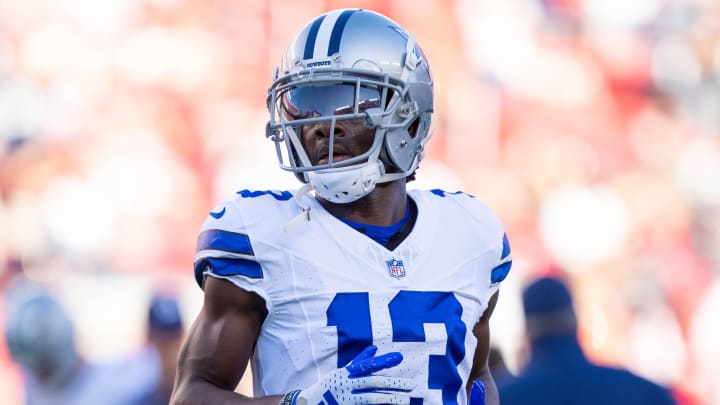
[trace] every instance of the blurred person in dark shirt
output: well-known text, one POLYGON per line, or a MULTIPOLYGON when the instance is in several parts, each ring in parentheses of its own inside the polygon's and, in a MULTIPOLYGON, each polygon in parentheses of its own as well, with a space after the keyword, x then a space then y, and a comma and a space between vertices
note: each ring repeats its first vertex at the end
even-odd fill
MULTIPOLYGON (((488 361, 488 366, 490 370, 497 387, 499 387, 515 378, 514 374, 508 369, 503 355, 499 348, 493 346, 489 348, 488 361)), ((485 397, 486 395, 486 390, 484 384, 479 379, 473 382, 469 396, 468 405, 486 405, 485 397)))
POLYGON ((488 365, 495 381, 498 387, 499 386, 506 384, 516 377, 508 368, 502 351, 496 347, 491 347, 488 358, 488 365))
POLYGON ((137 405, 167 405, 170 401, 177 365, 177 359, 184 333, 184 328, 177 296, 171 293, 156 292, 151 299, 148 311, 147 324, 147 339, 148 347, 146 351, 147 355, 153 357, 155 362, 159 365, 159 378, 154 389, 139 401, 137 405))
POLYGON ((577 339, 577 319, 570 291, 560 278, 543 277, 533 281, 524 289, 522 299, 527 334, 530 342, 530 356, 528 364, 520 371, 517 377, 504 384, 498 384, 502 405, 527 404, 574 404, 593 405, 598 404, 667 405, 676 404, 669 391, 654 383, 623 369, 606 367, 594 364, 587 359, 577 339))

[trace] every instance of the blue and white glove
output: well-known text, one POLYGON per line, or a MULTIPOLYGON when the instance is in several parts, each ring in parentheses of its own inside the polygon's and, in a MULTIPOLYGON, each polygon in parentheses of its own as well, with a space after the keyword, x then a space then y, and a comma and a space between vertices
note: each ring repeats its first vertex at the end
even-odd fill
POLYGON ((353 359, 346 367, 337 369, 328 374, 320 381, 305 389, 291 392, 285 395, 279 405, 332 405, 395 404, 410 405, 410 393, 416 385, 412 379, 407 378, 372 375, 378 371, 394 367, 402 361, 403 357, 398 351, 376 356, 377 346, 371 345, 353 359))
POLYGON ((475 380, 473 383, 468 401, 468 405, 485 405, 485 398, 486 390, 484 385, 481 380, 475 380))

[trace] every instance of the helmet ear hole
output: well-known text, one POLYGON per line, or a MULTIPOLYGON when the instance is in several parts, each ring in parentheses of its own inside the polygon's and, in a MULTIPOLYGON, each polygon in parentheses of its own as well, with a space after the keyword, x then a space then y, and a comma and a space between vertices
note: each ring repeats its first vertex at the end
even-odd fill
POLYGON ((395 92, 391 90, 387 90, 387 95, 386 93, 385 98, 384 102, 385 102, 384 106, 385 110, 387 110, 395 94, 395 92))
POLYGON ((417 132, 420 122, 420 117, 417 117, 413 122, 408 128, 408 134, 411 139, 413 139, 417 136, 417 132))

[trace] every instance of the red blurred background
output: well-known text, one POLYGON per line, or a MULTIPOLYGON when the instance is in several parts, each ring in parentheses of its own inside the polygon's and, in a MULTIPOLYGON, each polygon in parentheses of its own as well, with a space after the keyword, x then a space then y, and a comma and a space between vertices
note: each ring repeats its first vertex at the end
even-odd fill
MULTIPOLYGON (((505 285, 493 322, 493 339, 515 371, 522 364, 525 348, 518 291, 530 277, 559 270, 568 273, 580 316, 582 344, 590 357, 603 363, 623 366, 657 382, 671 386, 690 403, 720 404, 720 281, 720 3, 716 0, 421 0, 417 1, 165 0, 0 0, 0 287, 6 287, 19 274, 49 286, 62 297, 77 324, 81 351, 91 359, 109 358, 135 350, 142 340, 144 302, 152 289, 167 284, 182 292, 184 313, 190 321, 197 313, 202 297, 191 276, 196 232, 213 204, 240 189, 297 188, 295 177, 278 169, 272 143, 264 138, 266 92, 275 66, 292 35, 315 15, 334 8, 363 7, 384 13, 415 33, 430 61, 436 83, 435 131, 413 187, 461 189, 489 202, 505 223, 516 263, 505 285)), ((23 401, 17 371, 0 343, 0 389, 11 404, 23 401)))

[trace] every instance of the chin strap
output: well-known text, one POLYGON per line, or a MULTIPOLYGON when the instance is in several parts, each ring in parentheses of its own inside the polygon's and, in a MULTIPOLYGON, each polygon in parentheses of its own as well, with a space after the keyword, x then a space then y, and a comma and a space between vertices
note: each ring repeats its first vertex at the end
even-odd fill
POLYGON ((346 204, 358 200, 373 191, 379 179, 384 173, 384 167, 381 162, 374 159, 372 161, 344 168, 340 170, 321 170, 308 173, 308 179, 316 194, 324 200, 337 204, 346 204))
POLYGON ((308 182, 295 192, 294 198, 296 202, 302 210, 302 212, 293 218, 284 225, 284 231, 288 232, 305 222, 310 222, 310 211, 311 207, 308 205, 304 205, 301 201, 304 196, 313 188, 308 182))

